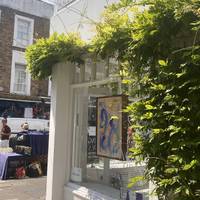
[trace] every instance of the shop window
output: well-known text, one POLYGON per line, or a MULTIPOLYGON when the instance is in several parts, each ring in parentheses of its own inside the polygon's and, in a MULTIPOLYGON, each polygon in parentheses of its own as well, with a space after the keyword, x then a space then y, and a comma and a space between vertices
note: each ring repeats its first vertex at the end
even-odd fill
MULTIPOLYGON (((122 122, 125 127, 126 126, 129 118, 125 119, 126 116, 119 114, 118 109, 121 114, 120 108, 118 106, 121 101, 113 98, 112 102, 110 99, 106 104, 102 100, 101 107, 103 112, 99 112, 97 101, 97 97, 108 95, 111 98, 110 94, 106 95, 101 91, 108 91, 103 87, 90 87, 88 93, 92 95, 87 98, 86 89, 76 89, 74 93, 74 114, 73 147, 71 175, 71 182, 88 189, 82 190, 80 195, 86 196, 91 195, 91 199, 101 199, 103 194, 105 195, 104 199, 128 199, 129 189, 127 187, 130 178, 137 176, 142 176, 145 168, 145 164, 138 165, 128 158, 128 151, 126 152, 125 148, 133 147, 134 143, 132 139, 134 132, 132 129, 127 130, 127 126, 123 129, 122 122), (98 150, 98 144, 101 143, 101 150, 98 150), (94 187, 98 194, 93 195, 94 187), (117 129, 121 130, 124 132, 119 131, 120 135, 117 133, 117 129), (102 118, 101 123, 97 123, 100 118, 102 118), (121 120, 120 125, 116 120, 121 120), (100 133, 102 137, 98 137, 98 133, 100 133), (123 145, 124 149, 118 145, 123 145), (116 101, 115 105, 111 104, 116 101), (100 130, 97 134, 98 128, 100 130), (102 155, 107 153, 107 155, 102 155)), ((134 191, 148 189, 148 185, 144 182, 138 182, 130 189, 134 191)))
POLYGON ((32 44, 33 40, 33 26, 34 22, 33 19, 28 18, 16 15, 15 18, 15 22, 14 39, 14 43, 13 41, 14 46, 16 46, 24 48, 29 45, 32 44))

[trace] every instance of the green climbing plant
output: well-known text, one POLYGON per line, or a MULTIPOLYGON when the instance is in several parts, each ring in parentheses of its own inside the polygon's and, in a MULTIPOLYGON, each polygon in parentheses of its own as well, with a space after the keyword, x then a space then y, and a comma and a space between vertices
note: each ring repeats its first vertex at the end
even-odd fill
POLYGON ((146 179, 153 181, 156 186, 156 191, 160 199, 189 200, 200 199, 200 179, 198 175, 200 168, 200 158, 199 154, 200 146, 200 103, 199 105, 200 97, 200 35, 199 30, 200 26, 200 2, 193 0, 158 0, 128 1, 124 0, 119 3, 111 5, 105 12, 102 21, 99 26, 98 33, 94 41, 96 51, 104 58, 106 54, 113 55, 118 59, 126 76, 123 82, 127 84, 132 88, 128 95, 135 97, 140 97, 138 101, 134 102, 127 107, 132 122, 132 126, 134 130, 136 146, 131 149, 132 157, 138 161, 146 162, 147 166, 145 175, 146 179))
POLYGON ((27 67, 31 74, 33 78, 38 79, 42 79, 46 78, 51 75, 52 71, 52 68, 56 63, 64 61, 68 61, 77 64, 83 64, 84 62, 84 57, 88 52, 88 47, 81 39, 78 34, 74 33, 64 34, 59 35, 56 33, 54 34, 48 38, 44 38, 40 39, 34 44, 28 47, 26 51, 26 59, 28 64, 27 67))

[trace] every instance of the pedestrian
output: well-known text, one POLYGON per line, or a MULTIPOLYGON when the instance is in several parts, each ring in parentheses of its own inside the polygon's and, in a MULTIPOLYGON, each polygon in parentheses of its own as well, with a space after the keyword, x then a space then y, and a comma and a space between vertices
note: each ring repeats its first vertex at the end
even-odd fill
POLYGON ((1 138, 0 142, 0 146, 3 147, 9 147, 9 138, 11 134, 11 130, 9 126, 7 124, 7 119, 3 118, 2 121, 2 126, 0 134, 0 140, 1 138))

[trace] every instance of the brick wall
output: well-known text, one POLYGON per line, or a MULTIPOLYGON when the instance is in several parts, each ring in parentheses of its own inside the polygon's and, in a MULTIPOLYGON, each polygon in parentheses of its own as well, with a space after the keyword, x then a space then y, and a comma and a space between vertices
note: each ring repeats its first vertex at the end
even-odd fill
MULTIPOLYGON (((27 17, 34 19, 34 40, 43 37, 48 37, 49 35, 49 31, 50 23, 49 19, 39 17, 35 16, 5 7, 0 6, 1 13, 0 26, 0 92, 9 93, 10 91, 11 66, 12 64, 12 50, 23 51, 25 51, 25 49, 14 47, 12 46, 13 42, 14 28, 14 24, 15 14, 27 17)), ((47 96, 48 94, 48 81, 33 81, 32 79, 31 84, 31 96, 47 96)))
POLYGON ((12 44, 13 40, 14 24, 14 14, 12 10, 5 8, 0 7, 1 12, 0 31, 0 87, 2 87, 4 92, 9 92, 10 90, 10 81, 12 58, 12 44))

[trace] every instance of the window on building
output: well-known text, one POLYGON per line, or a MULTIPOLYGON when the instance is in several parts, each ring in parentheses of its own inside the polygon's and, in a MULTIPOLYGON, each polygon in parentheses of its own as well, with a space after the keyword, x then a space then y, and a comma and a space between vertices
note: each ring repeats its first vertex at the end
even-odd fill
POLYGON ((16 46, 24 48, 29 45, 32 44, 33 40, 33 19, 28 18, 16 15, 15 18, 15 23, 14 40, 14 46, 16 46))
POLYGON ((10 92, 13 93, 25 95, 30 95, 31 83, 31 77, 30 73, 26 70, 26 66, 25 53, 21 51, 15 51, 14 49, 12 56, 12 62, 11 73, 10 88, 10 92))
POLYGON ((14 91, 15 93, 26 94, 27 86, 27 74, 25 65, 17 64, 15 66, 15 72, 14 87, 14 91))
POLYGON ((21 41, 21 43, 25 46, 29 44, 29 39, 30 25, 31 25, 30 22, 22 19, 19 19, 18 21, 17 36, 17 40, 20 41, 21 41))

